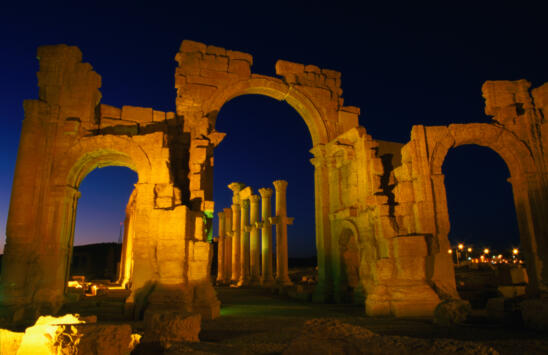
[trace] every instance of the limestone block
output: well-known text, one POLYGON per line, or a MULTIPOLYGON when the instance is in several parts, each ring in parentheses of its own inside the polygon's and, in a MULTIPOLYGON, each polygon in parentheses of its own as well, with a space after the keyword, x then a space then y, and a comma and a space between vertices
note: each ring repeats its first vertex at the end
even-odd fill
POLYGON ((218 56, 226 56, 226 49, 219 47, 211 45, 208 45, 206 49, 206 53, 208 54, 212 54, 218 56))
POLYGON ((511 281, 513 285, 520 284, 525 284, 529 282, 528 278, 527 269, 521 267, 511 268, 510 273, 511 281))
POLYGON ((16 354, 21 344, 24 333, 20 332, 14 332, 4 329, 0 329, 0 354, 16 354))
POLYGON ((412 257, 418 258, 426 256, 428 253, 427 245, 425 237, 421 235, 417 236, 398 236, 393 238, 394 246, 395 256, 400 257, 412 257))
POLYGON ((78 354, 124 355, 130 353, 136 345, 135 340, 135 336, 132 336, 131 330, 131 326, 127 324, 81 324, 74 327, 81 336, 76 346, 78 354))
POLYGON ((321 69, 318 67, 314 65, 308 65, 304 66, 304 72, 309 72, 319 74, 321 73, 321 69))
POLYGON ((211 320, 220 317, 220 301, 218 300, 216 292, 211 283, 207 280, 203 280, 203 281, 193 284, 194 290, 193 289, 194 295, 193 308, 194 312, 200 313, 203 320, 211 320))
POLYGON ((471 306, 469 302, 464 300, 456 299, 449 299, 444 301, 437 305, 434 312, 434 323, 444 326, 449 326, 455 324, 461 323, 465 321, 471 311, 471 306))
POLYGON ((228 70, 229 72, 234 73, 240 76, 244 77, 248 77, 251 75, 251 71, 249 62, 243 60, 231 59, 229 63, 228 70))
POLYGON ((548 83, 545 83, 539 87, 532 90, 532 95, 534 99, 534 103, 537 109, 543 109, 546 116, 548 109, 548 83))
POLYGON ((122 106, 122 112, 121 116, 122 120, 138 122, 139 123, 149 123, 153 121, 153 108, 148 108, 133 106, 122 106))
POLYGON ((153 110, 153 121, 156 122, 162 122, 166 120, 166 114, 165 112, 153 110))
POLYGON ((495 116, 499 112, 501 108, 513 105, 519 103, 529 105, 531 100, 528 93, 528 90, 531 85, 528 81, 522 79, 517 81, 486 81, 482 87, 482 93, 485 100, 485 113, 490 116, 495 116))
POLYGON ((163 209, 169 209, 173 207, 173 190, 172 193, 171 195, 159 195, 157 194, 154 200, 154 208, 163 209))
POLYGON ((179 53, 176 55, 176 59, 178 62, 179 66, 177 69, 177 73, 176 77, 180 77, 182 75, 199 75, 200 71, 200 66, 203 56, 204 55, 198 52, 196 53, 179 53))
POLYGON ((304 66, 303 64, 291 62, 283 60, 278 60, 275 65, 276 70, 276 74, 279 75, 283 76, 286 74, 299 74, 304 73, 304 66))
POLYGON ((100 116, 102 120, 104 117, 108 118, 117 119, 121 119, 121 109, 116 107, 104 104, 100 104, 100 116))
POLYGON ((520 304, 521 315, 523 320, 524 325, 528 328, 537 330, 542 331, 548 331, 548 299, 544 298, 539 299, 529 299, 522 302, 520 304))
POLYGON ((231 61, 232 60, 242 60, 248 62, 250 66, 253 64, 253 58, 250 54, 238 51, 228 50, 227 49, 227 54, 231 61))
POLYGON ((33 326, 26 329, 24 334, 17 354, 22 355, 43 355, 56 354, 59 347, 63 347, 63 345, 73 347, 75 344, 56 344, 58 337, 65 332, 65 325, 69 325, 68 329, 73 335, 77 333, 71 326, 82 322, 77 315, 69 314, 61 317, 45 316, 40 317, 33 326))
POLYGON ((508 285, 504 286, 498 286, 497 290, 498 290, 501 295, 505 298, 513 298, 521 296, 524 296, 526 291, 526 286, 524 285, 508 285))
POLYGON ((338 122, 341 128, 341 131, 345 132, 350 129, 358 126, 359 124, 358 120, 359 112, 357 113, 344 110, 340 110, 338 113, 338 122))
POLYGON ((192 313, 170 309, 160 310, 162 309, 156 309, 145 312, 144 325, 144 335, 142 339, 142 343, 159 342, 163 348, 169 348, 173 343, 182 342, 199 342, 199 334, 201 327, 201 315, 196 313, 192 313))
POLYGON ((340 79, 341 77, 341 72, 333 70, 327 69, 322 69, 321 72, 328 78, 340 79))
POLYGON ((391 308, 391 314, 397 317, 433 316, 435 309, 440 302, 439 298, 430 286, 425 283, 416 283, 391 288, 390 292, 391 298, 390 302, 391 308))
POLYGON ((210 70, 217 71, 225 72, 228 71, 228 59, 227 57, 211 55, 212 54, 206 54, 203 59, 201 63, 202 68, 204 67, 210 70))
POLYGON ((209 259, 210 248, 210 244, 206 242, 201 242, 197 241, 192 243, 192 252, 191 256, 193 261, 198 261, 207 262, 209 259))
POLYGON ((191 98, 198 98, 205 99, 210 98, 217 89, 217 87, 212 85, 196 84, 189 84, 184 87, 184 94, 189 96, 191 98))
POLYGON ((206 45, 202 43, 189 40, 183 40, 180 47, 180 52, 186 53, 189 52, 198 52, 205 53, 207 48, 207 46, 206 45))

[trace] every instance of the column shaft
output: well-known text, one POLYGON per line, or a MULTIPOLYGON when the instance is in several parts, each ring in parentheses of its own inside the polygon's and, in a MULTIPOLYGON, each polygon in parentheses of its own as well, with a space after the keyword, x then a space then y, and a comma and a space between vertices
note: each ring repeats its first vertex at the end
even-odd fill
POLYGON ((250 198, 250 264, 250 279, 251 283, 256 284, 260 283, 260 240, 259 229, 256 223, 259 222, 260 208, 259 202, 260 198, 258 195, 251 195, 250 198))
POLYGON ((226 283, 230 282, 232 273, 232 234, 233 236, 232 229, 232 210, 229 208, 224 208, 225 226, 224 254, 224 272, 223 279, 226 283))
POLYGON ((242 199, 240 206, 241 210, 240 221, 241 221, 240 226, 240 277, 238 285, 245 285, 249 283, 250 277, 250 234, 248 230, 249 224, 249 210, 250 208, 249 199, 242 199))
POLYGON ((271 210, 271 197, 273 193, 272 189, 268 188, 263 188, 258 190, 261 196, 262 222, 261 236, 262 248, 262 265, 261 284, 266 285, 272 284, 274 281, 272 263, 272 225, 270 224, 271 210))
POLYGON ((225 231, 225 217, 224 212, 219 212, 218 215, 219 220, 218 221, 219 225, 218 226, 218 238, 217 247, 218 255, 217 262, 218 260, 217 275, 217 282, 224 282, 224 249, 225 235, 224 237, 225 231))
POLYGON ((232 207, 232 268, 231 281, 238 282, 240 277, 240 204, 233 204, 232 207))
POLYGON ((288 264, 287 241, 287 218, 286 197, 287 181, 283 180, 278 180, 273 182, 276 192, 276 219, 277 217, 276 232, 277 268, 277 274, 276 276, 277 282, 284 285, 291 284, 291 282, 288 276, 288 264))

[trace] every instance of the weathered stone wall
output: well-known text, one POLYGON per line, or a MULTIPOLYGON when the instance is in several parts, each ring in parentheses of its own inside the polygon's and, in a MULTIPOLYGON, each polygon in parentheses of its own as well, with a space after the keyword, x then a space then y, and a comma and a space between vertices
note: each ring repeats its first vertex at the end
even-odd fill
POLYGON ((395 220, 395 203, 392 191, 395 181, 391 174, 393 161, 397 163, 399 159, 397 152, 400 145, 388 142, 377 142, 368 135, 363 127, 349 130, 325 146, 327 161, 323 162, 314 159, 314 164, 326 164, 329 172, 331 201, 330 208, 332 247, 330 251, 334 257, 330 266, 334 276, 335 299, 341 301, 348 297, 345 292, 351 281, 345 273, 345 255, 348 251, 342 239, 349 234, 357 239, 360 259, 359 272, 361 287, 353 287, 354 299, 362 294, 365 299, 366 312, 370 315, 386 315, 407 316, 432 314, 440 299, 427 282, 425 263, 428 254, 425 237, 420 235, 409 235, 401 232, 395 220))
POLYGON ((528 93, 530 84, 524 81, 485 83, 486 113, 494 116, 495 123, 435 127, 413 126, 410 142, 401 148, 395 143, 373 140, 358 123, 359 108, 343 106, 340 72, 279 60, 276 65, 277 78, 251 73, 252 55, 184 40, 176 57, 176 113, 131 106, 119 108, 100 103, 100 76, 82 59, 79 49, 64 45, 39 47, 39 100, 27 100, 7 226, 7 236, 0 288, 1 305, 13 313, 15 319, 55 312, 62 305, 72 247, 79 183, 95 168, 110 165, 125 166, 137 172, 138 180, 128 206, 120 282, 133 290, 127 301, 127 313, 141 318, 145 307, 150 311, 168 307, 200 312, 205 319, 218 316, 219 305, 209 279, 211 252, 207 237, 213 212, 213 153, 225 135, 215 130, 217 114, 227 101, 244 94, 261 94, 289 103, 301 116, 311 132, 314 171, 316 234, 319 274, 314 300, 347 300, 349 291, 363 299, 369 315, 430 315, 441 298, 457 298, 451 258, 447 256, 449 221, 441 166, 448 150, 461 144, 478 144, 490 147, 501 155, 510 169, 519 224, 528 266, 532 294, 547 289, 548 228, 544 220, 548 214, 547 133, 548 83, 528 93), (358 267, 359 282, 354 278, 358 267))
POLYGON ((62 305, 72 250, 75 216, 80 183, 94 168, 106 166, 125 166, 137 172, 138 179, 133 196, 132 252, 124 257, 134 266, 124 283, 131 284, 132 293, 128 301, 128 310, 138 316, 146 303, 146 297, 157 284, 180 285, 187 288, 209 281, 207 272, 210 259, 210 245, 205 239, 202 211, 191 211, 182 191, 188 190, 182 165, 188 161, 188 138, 184 134, 182 120, 173 113, 166 113, 147 108, 125 106, 120 109, 100 103, 100 76, 94 72, 89 64, 81 62, 81 52, 75 47, 58 45, 39 47, 40 70, 38 74, 39 100, 27 100, 19 149, 7 227, 7 238, 0 289, 2 305, 10 309, 16 318, 33 317, 40 313, 55 313, 62 305))
POLYGON ((545 220, 548 213, 548 192, 547 157, 544 153, 548 147, 547 135, 548 130, 544 114, 548 89, 547 83, 529 93, 530 83, 524 80, 514 81, 487 81, 483 87, 483 95, 486 100, 485 114, 493 116, 494 123, 455 124, 445 127, 434 127, 414 126, 411 133, 411 140, 402 150, 402 166, 394 170, 397 183, 395 191, 397 204, 396 211, 398 225, 409 234, 424 234, 428 236, 429 255, 427 267, 429 279, 439 293, 452 295, 454 288, 454 272, 446 252, 449 248, 448 234, 450 227, 442 165, 449 149, 467 144, 475 144, 491 148, 501 156, 509 168, 521 240, 530 280, 529 289, 530 294, 547 291, 547 269, 544 262, 548 255, 548 230, 545 220))

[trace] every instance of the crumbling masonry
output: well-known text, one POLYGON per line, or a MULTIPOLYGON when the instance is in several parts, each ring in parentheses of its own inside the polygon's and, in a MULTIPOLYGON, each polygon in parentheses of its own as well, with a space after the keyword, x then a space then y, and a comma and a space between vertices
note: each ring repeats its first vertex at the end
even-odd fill
MULTIPOLYGON (((548 83, 531 91, 527 80, 487 82, 483 87, 487 114, 493 117, 493 123, 457 124, 446 127, 413 126, 409 143, 404 145, 374 140, 358 122, 359 108, 343 106, 340 72, 280 60, 276 64, 277 78, 251 73, 252 57, 248 54, 184 40, 175 58, 178 63, 175 75, 177 92, 176 112, 161 112, 148 108, 125 106, 118 108, 101 103, 101 79, 83 59, 79 48, 62 45, 39 47, 40 70, 38 74, 39 100, 27 100, 11 198, 0 289, 0 303, 15 319, 56 312, 63 302, 73 242, 74 224, 80 182, 94 168, 113 165, 129 167, 139 174, 129 206, 120 282, 132 290, 125 307, 129 317, 140 318, 145 310, 163 305, 200 312, 205 318, 217 317, 219 306, 209 279, 210 245, 206 239, 213 212, 213 151, 225 135, 215 130, 216 117, 222 106, 236 96, 248 94, 265 95, 292 105, 307 124, 312 138, 315 196, 316 240, 320 281, 313 296, 316 301, 343 300, 349 291, 363 297, 367 315, 429 315, 442 298, 457 297, 451 259, 447 256, 449 221, 441 166, 448 150, 463 144, 476 144, 492 148, 504 159, 510 171, 523 250, 530 279, 529 294, 548 291, 548 154, 548 123, 548 83)), ((233 228, 238 228, 238 211, 232 210, 233 228)))

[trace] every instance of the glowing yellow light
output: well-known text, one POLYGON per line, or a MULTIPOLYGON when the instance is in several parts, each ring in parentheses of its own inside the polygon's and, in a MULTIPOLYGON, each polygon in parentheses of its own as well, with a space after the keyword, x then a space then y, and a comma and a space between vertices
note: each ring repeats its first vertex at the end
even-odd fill
POLYGON ((82 288, 83 286, 77 281, 68 281, 68 282, 67 286, 71 288, 82 288))
POLYGON ((516 255, 520 252, 519 251, 517 248, 514 248, 512 251, 513 254, 516 255))
POLYGON ((502 259, 503 256, 500 254, 496 257, 499 259, 502 259))
POLYGON ((450 254, 452 254, 452 249, 449 249, 448 252, 450 254))
POLYGON ((470 246, 467 250, 468 252, 472 252, 472 248, 470 246))
POLYGON ((461 242, 459 245, 458 243, 458 249, 461 250, 465 247, 464 246, 461 242))
POLYGON ((483 252, 485 253, 483 254, 489 254, 490 252, 491 251, 487 248, 485 248, 483 252))

